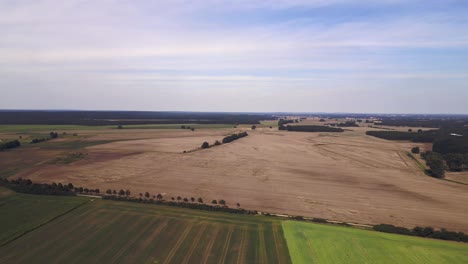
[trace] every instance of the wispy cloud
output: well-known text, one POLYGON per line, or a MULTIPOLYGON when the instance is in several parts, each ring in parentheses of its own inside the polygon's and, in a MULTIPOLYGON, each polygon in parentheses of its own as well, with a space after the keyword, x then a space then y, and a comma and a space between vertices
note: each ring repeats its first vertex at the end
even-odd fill
MULTIPOLYGON (((163 90, 171 89, 182 94, 188 89, 208 96, 218 89, 217 98, 224 93, 231 98, 230 108, 257 111, 274 109, 244 102, 235 103, 246 95, 237 95, 236 91, 250 89, 253 99, 259 100, 267 90, 276 95, 281 103, 281 92, 322 97, 317 106, 332 111, 325 102, 329 92, 319 89, 328 89, 330 93, 360 91, 379 91, 383 94, 394 85, 417 90, 426 89, 427 83, 434 79, 450 81, 438 88, 431 84, 431 89, 461 91, 468 82, 468 19, 464 16, 468 11, 468 6, 462 1, 403 1, 397 0, 375 1, 326 0, 308 1, 249 1, 245 0, 231 1, 208 0, 204 1, 98 1, 78 0, 64 1, 44 0, 0 1, 0 86, 14 97, 24 98, 25 91, 44 90, 48 94, 83 86, 90 87, 89 91, 82 88, 84 108, 100 108, 100 104, 88 104, 85 98, 89 98, 93 92, 118 90, 125 95, 124 85, 128 85, 128 93, 153 91, 148 96, 160 97, 163 90), (400 81, 411 80, 411 88, 400 81)), ((180 109, 180 96, 164 92, 172 106, 148 105, 145 110, 180 109)), ((0 103, 6 107, 28 107, 29 101, 7 102, 0 98, 0 103)), ((313 111, 308 103, 297 103, 290 110, 313 111)), ((396 101, 391 103, 390 113, 402 106, 396 101)), ((142 104, 129 102, 127 108, 140 108, 142 104)), ((419 105, 402 111, 413 111, 425 105, 419 105)), ((448 111, 454 111, 453 102, 446 106, 448 111)), ((117 103, 103 108, 122 108, 117 103)), ((48 108, 46 99, 40 108, 48 108)), ((203 111, 201 104, 192 107, 203 111)), ((68 101, 57 99, 67 105, 68 101)))

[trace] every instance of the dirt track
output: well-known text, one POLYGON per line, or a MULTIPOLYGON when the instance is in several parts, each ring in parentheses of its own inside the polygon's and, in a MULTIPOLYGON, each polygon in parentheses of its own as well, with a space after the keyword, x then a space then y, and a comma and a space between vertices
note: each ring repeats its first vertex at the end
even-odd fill
POLYGON ((343 133, 308 133, 279 131, 265 128, 250 132, 249 136, 231 143, 190 153, 181 152, 199 147, 203 141, 213 142, 233 130, 200 130, 195 132, 176 130, 130 130, 107 132, 88 131, 99 134, 87 140, 118 139, 132 139, 87 148, 88 158, 69 165, 59 165, 43 164, 21 173, 17 177, 30 178, 34 181, 61 182, 101 189, 130 189, 134 195, 147 191, 152 194, 163 193, 166 199, 172 196, 192 197, 203 197, 206 202, 212 199, 224 199, 233 207, 238 201, 242 207, 263 211, 325 218, 340 221, 371 224, 386 223, 411 227, 418 225, 440 227, 468 232, 468 186, 439 180, 425 176, 405 154, 415 143, 388 141, 364 135, 365 128, 353 128, 343 133))

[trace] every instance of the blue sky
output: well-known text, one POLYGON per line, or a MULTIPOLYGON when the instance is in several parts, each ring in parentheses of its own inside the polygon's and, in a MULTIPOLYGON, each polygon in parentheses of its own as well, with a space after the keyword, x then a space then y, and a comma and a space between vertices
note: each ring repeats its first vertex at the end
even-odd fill
POLYGON ((66 1, 38 0, 0 0, 0 109, 11 109, 170 110, 205 111, 264 111, 412 113, 468 113, 468 1, 338 0, 220 1, 216 0, 192 1, 70 0, 66 1))

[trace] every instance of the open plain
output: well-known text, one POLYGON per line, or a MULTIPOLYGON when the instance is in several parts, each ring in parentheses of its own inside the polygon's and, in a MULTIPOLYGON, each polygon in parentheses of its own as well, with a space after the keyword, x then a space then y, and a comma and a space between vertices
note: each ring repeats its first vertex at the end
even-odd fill
POLYGON ((390 141, 366 136, 365 131, 374 128, 362 127, 346 128, 344 133, 311 133, 279 131, 275 127, 261 126, 252 131, 249 126, 239 126, 235 128, 201 128, 194 131, 178 129, 91 129, 68 130, 66 134, 79 133, 79 138, 66 137, 48 142, 26 146, 16 150, 0 153, 0 162, 3 168, 15 168, 15 162, 32 161, 5 176, 28 178, 36 182, 71 182, 76 186, 105 189, 130 189, 133 196, 146 192, 153 194, 162 193, 165 199, 172 197, 202 197, 206 201, 213 199, 223 199, 234 208, 237 202, 244 208, 275 213, 308 216, 355 223, 374 224, 385 223, 408 227, 427 226, 467 232, 468 205, 468 186, 425 176, 414 160, 406 156, 411 147, 417 145, 423 149, 430 149, 430 144, 390 141), (205 140, 211 144, 229 134, 248 130, 249 136, 230 143, 205 149, 198 149, 205 140), (57 156, 79 151, 87 154, 85 158, 69 164, 57 164, 51 161, 57 156))

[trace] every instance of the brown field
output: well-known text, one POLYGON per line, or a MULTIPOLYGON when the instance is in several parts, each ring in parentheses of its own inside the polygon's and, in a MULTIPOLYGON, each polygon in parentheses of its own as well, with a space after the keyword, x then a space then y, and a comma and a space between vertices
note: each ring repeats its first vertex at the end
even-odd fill
POLYGON ((130 189, 135 196, 147 191, 153 194, 162 193, 166 199, 173 196, 192 197, 203 197, 206 202, 212 199, 224 199, 233 207, 238 201, 242 207, 262 211, 317 217, 349 222, 375 224, 386 223, 410 227, 418 225, 424 226, 443 227, 454 230, 468 232, 468 209, 468 186, 425 176, 416 163, 408 157, 407 153, 411 147, 418 145, 423 149, 430 149, 429 145, 384 140, 364 135, 368 127, 348 128, 342 133, 309 133, 280 131, 266 127, 249 132, 249 136, 228 144, 188 153, 182 152, 198 148, 203 141, 213 142, 232 132, 249 129, 245 127, 236 129, 199 129, 195 131, 163 129, 101 130, 79 131, 86 141, 108 141, 111 143, 89 146, 79 151, 89 153, 85 159, 66 165, 39 162, 40 158, 47 160, 58 155, 55 148, 43 152, 28 147, 0 154, 0 165, 13 164, 12 157, 32 160, 31 167, 20 172, 15 177, 29 178, 34 181, 71 183, 92 188, 109 189, 130 189))

